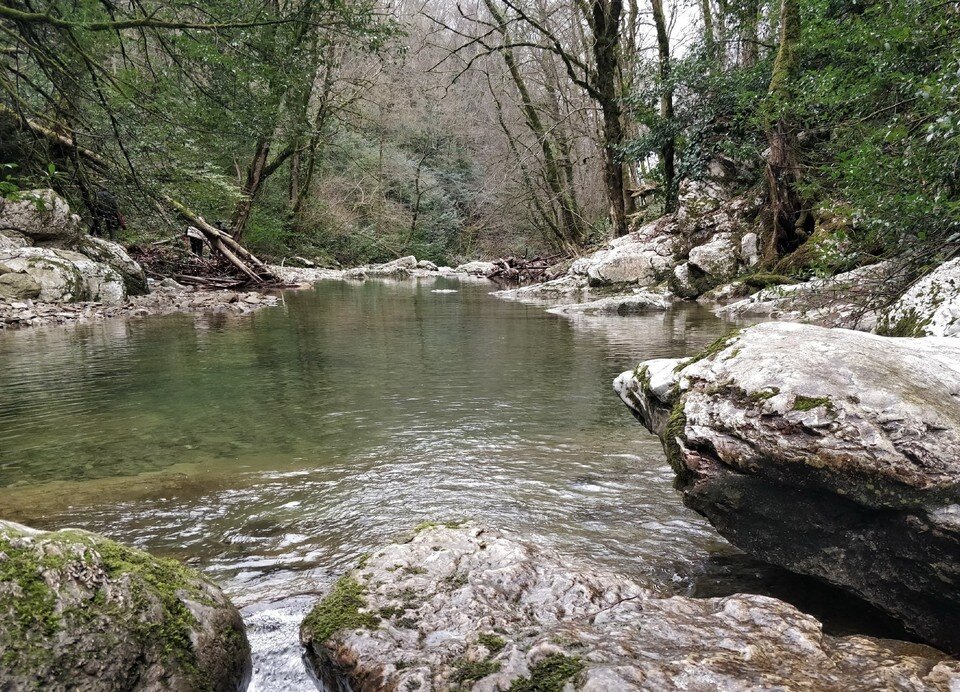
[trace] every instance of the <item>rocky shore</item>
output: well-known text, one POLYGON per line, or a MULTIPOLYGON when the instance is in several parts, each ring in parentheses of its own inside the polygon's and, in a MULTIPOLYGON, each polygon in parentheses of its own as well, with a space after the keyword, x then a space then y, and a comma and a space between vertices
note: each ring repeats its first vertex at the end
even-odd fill
POLYGON ((686 504, 705 516, 728 541, 759 559, 839 585, 894 616, 926 640, 954 653, 960 652, 960 449, 960 341, 948 338, 893 339, 846 330, 770 322, 730 335, 696 358, 648 360, 617 378, 614 388, 636 417, 661 439, 686 504))

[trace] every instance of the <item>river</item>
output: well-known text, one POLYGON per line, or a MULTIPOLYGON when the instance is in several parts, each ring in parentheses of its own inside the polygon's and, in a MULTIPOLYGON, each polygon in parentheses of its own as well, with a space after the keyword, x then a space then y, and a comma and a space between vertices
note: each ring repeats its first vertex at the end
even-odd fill
MULTIPOLYGON (((489 283, 441 278, 406 282, 323 282, 311 290, 284 293, 282 305, 242 318, 184 315, 0 334, 0 517, 42 528, 81 527, 193 565, 221 584, 245 614, 254 650, 254 690, 311 690, 295 638, 298 621, 317 595, 364 553, 425 521, 467 518, 512 530, 578 559, 631 575, 665 593, 712 595, 744 590, 776 591, 788 578, 743 557, 681 503, 658 441, 637 425, 611 389, 612 378, 641 359, 692 354, 731 327, 698 306, 635 317, 559 317, 532 306, 495 299, 489 283)), ((804 584, 786 589, 802 597, 814 587, 804 584)))

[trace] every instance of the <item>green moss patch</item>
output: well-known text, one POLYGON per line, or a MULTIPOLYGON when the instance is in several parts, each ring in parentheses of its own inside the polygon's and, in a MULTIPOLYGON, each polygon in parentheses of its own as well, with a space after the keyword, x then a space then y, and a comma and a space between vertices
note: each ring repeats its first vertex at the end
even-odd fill
POLYGON ((510 692, 561 692, 568 681, 575 677, 586 667, 581 659, 560 654, 553 654, 545 658, 532 668, 529 677, 515 680, 509 688, 510 692))
POLYGON ((347 629, 376 628, 381 620, 375 614, 360 612, 367 605, 363 595, 363 587, 351 576, 347 575, 338 580, 329 593, 305 618, 302 627, 316 642, 324 642, 341 630, 347 629))
POLYGON ((698 362, 714 357, 728 347, 740 336, 742 329, 735 329, 715 341, 700 352, 690 358, 683 360, 674 368, 674 372, 679 372, 685 368, 698 362))
POLYGON ((822 407, 826 408, 830 413, 835 413, 835 406, 829 398, 825 397, 809 397, 801 395, 797 395, 794 401, 793 410, 803 412, 810 411, 817 408, 822 407))
POLYGON ((479 634, 478 643, 488 649, 494 655, 502 651, 506 644, 506 640, 497 635, 488 633, 479 634))
POLYGON ((501 667, 500 663, 491 661, 473 662, 464 660, 460 660, 454 664, 455 669, 450 678, 451 682, 461 684, 481 679, 499 671, 501 667))

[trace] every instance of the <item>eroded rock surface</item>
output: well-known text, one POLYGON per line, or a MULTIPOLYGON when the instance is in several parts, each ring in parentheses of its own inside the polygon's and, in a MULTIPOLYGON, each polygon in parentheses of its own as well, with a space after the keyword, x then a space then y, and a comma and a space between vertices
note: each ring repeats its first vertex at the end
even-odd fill
POLYGON ((760 324, 717 344, 698 360, 648 362, 616 379, 615 389, 645 426, 659 435, 679 479, 685 503, 706 516, 726 539, 757 558, 846 587, 899 619, 921 636, 953 653, 960 651, 960 420, 960 342, 946 338, 894 339, 852 331, 795 324, 760 324))
POLYGON ((250 652, 240 615, 219 589, 196 572, 170 560, 162 560, 81 530, 42 532, 0 520, 0 688, 12 690, 42 689, 47 690, 239 690, 245 688, 250 672, 250 652))
POLYGON ((960 258, 943 264, 909 288, 906 293, 881 315, 877 328, 878 332, 896 336, 960 336, 960 258))
POLYGON ((659 690, 880 689, 903 690, 948 690, 960 682, 960 664, 925 646, 860 637, 836 638, 823 634, 819 621, 776 599, 754 595, 737 595, 716 599, 662 598, 624 577, 585 568, 555 553, 485 528, 470 525, 459 528, 435 527, 418 532, 408 543, 387 546, 338 582, 302 624, 301 637, 317 674, 334 690, 347 683, 355 690, 659 690))

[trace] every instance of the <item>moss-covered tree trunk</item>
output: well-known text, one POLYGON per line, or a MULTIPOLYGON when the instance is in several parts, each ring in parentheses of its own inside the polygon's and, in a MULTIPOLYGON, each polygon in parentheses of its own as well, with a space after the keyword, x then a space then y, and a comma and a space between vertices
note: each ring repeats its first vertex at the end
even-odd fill
POLYGON ((663 0, 651 0, 654 20, 657 35, 659 74, 661 84, 660 115, 668 127, 668 132, 660 146, 660 156, 663 169, 665 196, 665 211, 672 212, 676 207, 678 195, 675 166, 675 139, 672 133, 672 122, 674 118, 673 89, 671 82, 671 65, 669 37, 664 9, 663 0))
POLYGON ((764 243, 764 259, 768 264, 797 248, 804 241, 801 220, 803 209, 798 189, 799 175, 796 125, 790 118, 791 89, 796 75, 796 46, 800 37, 801 23, 798 0, 782 0, 780 15, 780 43, 771 78, 765 109, 766 130, 769 149, 765 171, 769 200, 769 225, 764 243))

